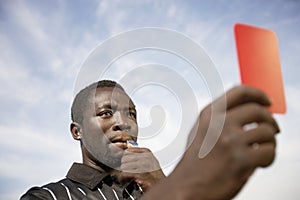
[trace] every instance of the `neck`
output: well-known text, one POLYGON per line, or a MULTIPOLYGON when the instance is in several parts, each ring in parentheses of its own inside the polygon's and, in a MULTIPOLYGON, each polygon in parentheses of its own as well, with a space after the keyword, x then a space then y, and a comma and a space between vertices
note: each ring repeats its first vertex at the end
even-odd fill
POLYGON ((83 161, 82 159, 83 164, 84 164, 93 168, 101 172, 105 172, 110 174, 112 175, 116 175, 120 172, 119 171, 108 166, 102 163, 96 159, 90 159, 93 158, 88 151, 84 148, 82 148, 82 155, 83 161), (89 156, 86 155, 90 154, 89 155, 89 156))

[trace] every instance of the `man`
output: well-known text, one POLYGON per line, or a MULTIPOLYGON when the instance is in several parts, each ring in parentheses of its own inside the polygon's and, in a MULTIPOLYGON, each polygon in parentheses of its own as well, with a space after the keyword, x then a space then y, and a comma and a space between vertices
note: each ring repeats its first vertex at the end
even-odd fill
MULTIPOLYGON (((265 167, 269 165, 273 162, 275 154, 275 136, 279 131, 278 125, 267 108, 271 104, 268 98, 265 94, 258 90, 244 86, 240 86, 232 89, 204 109, 201 113, 191 133, 191 137, 190 146, 173 172, 166 178, 156 178, 161 176, 161 170, 150 170, 142 171, 147 173, 133 173, 136 172, 141 172, 139 168, 133 160, 137 157, 132 155, 131 149, 126 149, 125 141, 127 136, 116 139, 108 134, 108 139, 115 144, 109 144, 111 148, 103 155, 113 155, 115 161, 111 162, 106 161, 109 165, 116 166, 120 165, 119 170, 111 170, 111 174, 117 176, 117 181, 134 180, 134 186, 137 183, 153 186, 144 188, 148 191, 140 198, 144 200, 163 199, 169 200, 180 199, 184 200, 203 199, 232 199, 240 190, 257 167, 265 167), (207 134, 216 135, 221 130, 221 135, 211 152, 205 157, 199 157, 200 148, 207 134), (219 121, 225 116, 224 125, 222 129, 218 129, 223 120, 219 121), (252 128, 244 128, 249 124, 257 124, 252 128), (123 154, 119 152, 120 147, 126 150, 123 154), (214 116, 212 121, 212 106, 214 106, 214 116), (224 99, 228 99, 224 108, 224 99)), ((101 105, 106 105, 95 103, 95 110, 97 114, 94 116, 83 120, 82 124, 89 124, 89 127, 83 128, 75 123, 71 125, 72 132, 75 139, 82 139, 86 128, 92 133, 94 129, 90 126, 94 123, 102 124, 95 119, 97 115, 112 116, 114 112, 106 112, 101 105)), ((114 94, 106 90, 109 98, 116 96, 118 100, 130 101, 130 106, 123 110, 133 110, 127 113, 134 118, 133 104, 129 98, 123 98, 125 94, 120 91, 114 94)), ((98 161, 89 152, 83 162, 94 168, 100 167, 98 161)), ((128 116, 128 123, 115 129, 119 130, 130 129, 135 129, 134 125, 128 116)), ((152 169, 157 169, 157 162, 155 159, 152 166, 151 164, 152 169)), ((115 197, 104 198, 100 197, 97 199, 118 199, 115 191, 115 197)), ((100 189, 98 185, 99 194, 104 189, 102 180, 100 189)), ((94 183, 103 177, 93 177, 94 183)), ((104 131, 111 126, 102 126, 104 131)), ((83 143, 83 152, 88 151, 83 143)), ((83 190, 81 189, 71 188, 72 191, 83 190)), ((82 173, 85 171, 78 169, 77 173, 82 173)), ((133 134, 132 139, 136 140, 136 135, 133 134)), ((137 187, 133 187, 133 191, 138 191, 137 187)), ((109 178, 111 182, 116 179, 109 178)), ((130 191, 129 194, 137 194, 130 191)), ((136 197, 130 196, 133 200, 136 197)), ((97 170, 105 169, 101 167, 97 170)))
POLYGON ((131 147, 127 141, 137 141, 138 130, 135 105, 125 92, 123 88, 115 82, 107 80, 103 80, 92 84, 78 93, 74 99, 71 111, 72 118, 72 122, 70 127, 73 138, 80 141, 82 153, 83 164, 74 163, 67 175, 66 178, 56 183, 51 183, 44 186, 31 188, 21 199, 107 199, 137 199, 154 184, 165 177, 157 161, 149 149, 145 148, 131 147))

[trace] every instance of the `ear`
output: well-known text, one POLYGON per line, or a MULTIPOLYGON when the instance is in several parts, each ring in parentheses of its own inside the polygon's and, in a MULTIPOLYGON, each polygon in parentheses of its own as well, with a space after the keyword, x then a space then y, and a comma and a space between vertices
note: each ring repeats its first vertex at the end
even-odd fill
POLYGON ((70 125, 70 130, 72 135, 75 140, 81 140, 82 136, 81 128, 80 124, 76 123, 77 122, 72 122, 70 125))

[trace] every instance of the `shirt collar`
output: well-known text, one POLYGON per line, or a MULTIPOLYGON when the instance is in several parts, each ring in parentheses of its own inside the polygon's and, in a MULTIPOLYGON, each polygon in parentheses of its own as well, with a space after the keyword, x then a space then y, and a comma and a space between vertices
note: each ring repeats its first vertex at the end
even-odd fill
POLYGON ((72 167, 70 169, 67 174, 67 178, 72 180, 73 181, 78 182, 88 187, 88 188, 92 190, 96 188, 100 183, 103 179, 109 176, 109 173, 102 172, 84 164, 78 163, 73 163, 72 167))
MULTIPOLYGON (((90 189, 93 190, 103 181, 105 182, 109 185, 113 183, 114 182, 118 184, 119 184, 116 178, 117 177, 112 176, 108 173, 106 172, 102 172, 91 167, 87 165, 79 163, 73 163, 73 165, 72 166, 68 172, 66 177, 71 180, 82 184, 86 186, 90 189)), ((122 191, 124 195, 128 192, 130 193, 138 186, 135 181, 134 182, 133 180, 126 183, 121 186, 123 188, 122 191)))

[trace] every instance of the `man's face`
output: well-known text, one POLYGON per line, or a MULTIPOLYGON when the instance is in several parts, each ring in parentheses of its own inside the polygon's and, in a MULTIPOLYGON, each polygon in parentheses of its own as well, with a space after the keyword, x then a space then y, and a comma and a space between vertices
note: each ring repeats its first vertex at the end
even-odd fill
POLYGON ((127 147, 126 141, 130 139, 136 141, 138 130, 136 118, 136 112, 134 104, 125 92, 117 88, 109 87, 104 87, 102 88, 97 88, 94 96, 92 93, 92 102, 94 102, 94 107, 92 106, 85 111, 82 125, 83 137, 83 142, 84 148, 86 148, 91 155, 87 155, 91 160, 95 159, 108 166, 114 168, 119 166, 123 152, 127 147))

